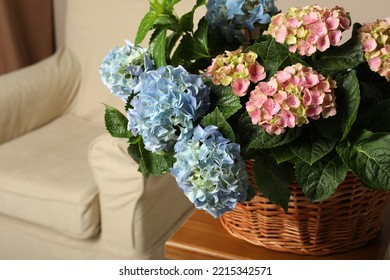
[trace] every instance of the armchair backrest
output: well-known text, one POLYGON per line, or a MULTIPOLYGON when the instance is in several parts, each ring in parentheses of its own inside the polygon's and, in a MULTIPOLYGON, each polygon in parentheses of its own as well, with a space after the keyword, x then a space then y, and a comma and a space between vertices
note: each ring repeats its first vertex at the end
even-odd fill
POLYGON ((70 109, 70 113, 92 121, 103 122, 104 108, 103 103, 109 104, 119 108, 123 108, 123 103, 117 98, 111 95, 108 89, 101 83, 98 69, 104 57, 110 49, 116 46, 121 46, 125 44, 124 39, 128 39, 134 41, 138 26, 143 16, 149 10, 149 1, 145 0, 55 0, 56 40, 58 46, 64 46, 72 51, 77 57, 80 63, 82 70, 81 84, 78 93, 70 109))

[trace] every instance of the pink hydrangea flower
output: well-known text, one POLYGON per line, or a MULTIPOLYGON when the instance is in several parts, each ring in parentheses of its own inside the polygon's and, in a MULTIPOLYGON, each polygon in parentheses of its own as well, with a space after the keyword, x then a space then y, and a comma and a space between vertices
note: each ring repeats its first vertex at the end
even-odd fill
POLYGON ((282 43, 288 43, 290 52, 298 52, 300 55, 309 56, 316 52, 317 50, 323 52, 331 46, 337 46, 341 40, 341 32, 349 28, 351 23, 348 13, 342 8, 337 6, 331 9, 327 8, 322 8, 316 5, 299 8, 290 8, 286 14, 281 13, 276 15, 271 18, 271 22, 268 29, 265 33, 274 37, 277 42, 282 43))
POLYGON ((247 79, 241 78, 237 78, 239 79, 234 80, 231 84, 233 92, 238 96, 245 96, 250 84, 250 81, 247 79))
POLYGON ((218 56, 212 60, 212 64, 207 69, 207 76, 212 77, 212 82, 216 85, 231 86, 234 94, 241 97, 246 95, 251 82, 256 83, 266 78, 265 68, 257 62, 257 53, 251 52, 243 53, 241 49, 237 50, 232 52, 228 51, 218 56))
POLYGON ((253 124, 261 126, 268 134, 280 134, 284 132, 286 128, 292 128, 296 126, 300 126, 309 122, 309 118, 315 120, 319 119, 320 117, 327 118, 336 114, 336 108, 334 90, 336 87, 336 82, 329 77, 327 78, 318 73, 310 67, 306 67, 298 63, 279 71, 267 82, 260 82, 250 94, 249 100, 246 104, 246 109, 251 119, 253 124))
POLYGON ((372 23, 366 23, 358 30, 360 42, 361 42, 364 53, 365 58, 371 70, 386 78, 390 82, 390 18, 388 18, 384 20, 378 20, 372 23))

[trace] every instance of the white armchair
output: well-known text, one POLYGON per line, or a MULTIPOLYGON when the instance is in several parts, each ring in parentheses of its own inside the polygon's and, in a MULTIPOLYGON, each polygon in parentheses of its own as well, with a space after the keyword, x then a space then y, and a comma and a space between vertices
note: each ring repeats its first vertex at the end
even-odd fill
POLYGON ((103 122, 104 109, 103 102, 119 108, 123 106, 120 100, 112 96, 100 81, 98 69, 102 60, 110 48, 123 45, 126 38, 134 41, 136 29, 142 17, 148 9, 148 0, 63 0, 55 2, 57 22, 57 40, 61 46, 54 55, 36 64, 0 77, 0 259, 164 259, 163 244, 192 210, 192 205, 177 187, 173 178, 169 175, 145 178, 137 171, 138 165, 128 156, 126 142, 107 135, 103 122))

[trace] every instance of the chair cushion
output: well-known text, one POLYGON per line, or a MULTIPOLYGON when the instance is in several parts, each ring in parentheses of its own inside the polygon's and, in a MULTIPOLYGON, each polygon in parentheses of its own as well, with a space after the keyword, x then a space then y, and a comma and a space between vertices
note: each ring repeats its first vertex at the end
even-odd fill
POLYGON ((57 119, 49 124, 10 142, 0 145, 0 213, 34 223, 43 225, 66 235, 82 239, 95 235, 100 230, 100 221, 98 191, 87 161, 89 144, 95 138, 105 132, 104 127, 97 126, 73 116, 67 115, 57 119))

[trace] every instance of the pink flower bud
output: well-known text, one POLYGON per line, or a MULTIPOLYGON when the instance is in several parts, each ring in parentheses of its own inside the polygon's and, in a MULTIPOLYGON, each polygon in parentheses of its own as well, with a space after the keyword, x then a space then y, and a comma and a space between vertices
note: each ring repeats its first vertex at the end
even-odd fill
POLYGON ((330 44, 334 46, 336 46, 340 43, 342 35, 342 32, 339 30, 334 30, 329 32, 329 36, 330 44))
POLYGON ((278 14, 272 17, 271 21, 274 26, 277 26, 282 25, 285 19, 283 14, 281 13, 279 14, 278 14))
POLYGON ((287 110, 283 110, 280 115, 279 123, 279 126, 283 127, 287 127, 291 128, 295 127, 296 118, 295 117, 291 112, 287 110))
POLYGON ((278 102, 276 103, 281 104, 285 102, 287 98, 287 93, 285 91, 281 90, 279 90, 275 95, 274 93, 274 97, 273 95, 275 102, 278 102))
POLYGON ((382 62, 380 58, 378 57, 374 57, 372 58, 367 61, 369 66, 371 70, 375 72, 379 71, 380 65, 381 67, 381 62, 382 62))
POLYGON ((297 96, 293 95, 289 95, 286 99, 286 104, 291 108, 298 108, 300 105, 300 101, 297 96))
POLYGON ((325 22, 326 24, 327 29, 330 30, 335 30, 339 27, 340 23, 340 20, 336 17, 331 16, 331 17, 326 18, 325 22))
POLYGON ((302 86, 311 87, 312 87, 318 84, 319 82, 319 76, 317 74, 311 73, 307 73, 309 74, 305 75, 304 80, 305 84, 302 86))
POLYGON ((269 98, 264 102, 263 106, 264 108, 267 112, 271 116, 276 114, 280 109, 280 105, 276 103, 270 98, 269 98))
POLYGON ((288 20, 286 24, 287 28, 290 28, 295 29, 299 28, 301 24, 300 23, 298 20, 299 19, 293 18, 292 18, 288 20))
POLYGON ((370 52, 374 51, 377 47, 377 45, 376 40, 369 35, 370 36, 365 36, 362 40, 362 46, 364 51, 366 52, 370 52))
POLYGON ((330 40, 328 35, 323 35, 325 36, 320 37, 317 43, 317 49, 322 52, 329 48, 330 46, 330 40))
POLYGON ((250 81, 246 79, 242 78, 239 78, 232 82, 231 87, 232 85, 233 93, 236 95, 242 97, 240 96, 245 96, 250 84, 250 81))
POLYGON ((307 38, 306 41, 310 43, 312 45, 316 45, 319 38, 319 36, 314 34, 310 34, 307 38))
POLYGON ((320 117, 322 111, 322 107, 320 106, 311 106, 313 107, 308 107, 306 111, 307 116, 309 116, 311 118, 315 120, 318 120, 320 117))
POLYGON ((349 29, 351 25, 351 22, 349 18, 347 17, 340 17, 339 19, 340 23, 340 27, 345 30, 345 29, 349 29))
POLYGON ((319 20, 319 16, 317 12, 311 11, 313 12, 309 12, 306 16, 305 14, 302 18, 304 24, 307 25, 312 24, 318 21, 319 20))
POLYGON ((275 79, 272 83, 272 81, 268 82, 260 82, 257 86, 261 93, 263 93, 269 96, 270 96, 274 95, 277 89, 274 85, 276 83, 275 79))
POLYGON ((260 65, 260 64, 256 62, 249 66, 249 78, 253 83, 257 83, 262 80, 266 78, 266 75, 264 67, 260 65))
POLYGON ((326 34, 327 34, 327 29, 325 24, 321 21, 318 21, 314 23, 308 26, 308 27, 312 32, 314 34, 318 36, 322 36, 326 34))
POLYGON ((275 40, 280 43, 284 43, 288 34, 287 28, 284 26, 280 26, 276 31, 275 36, 275 40))
POLYGON ((249 110, 247 106, 246 110, 248 111, 249 115, 251 118, 252 124, 257 125, 259 123, 260 119, 260 110, 258 109, 256 109, 252 111, 250 111, 250 108, 249 110))
POLYGON ((279 83, 283 83, 289 79, 290 79, 291 75, 291 73, 287 71, 278 71, 277 76, 276 74, 277 82, 279 83))

